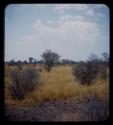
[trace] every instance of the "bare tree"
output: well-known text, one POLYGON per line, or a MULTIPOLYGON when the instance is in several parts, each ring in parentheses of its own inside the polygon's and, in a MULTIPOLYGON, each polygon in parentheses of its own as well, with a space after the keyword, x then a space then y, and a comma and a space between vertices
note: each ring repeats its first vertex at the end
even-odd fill
POLYGON ((45 67, 48 72, 50 72, 53 65, 57 63, 60 57, 57 53, 51 51, 51 50, 47 50, 41 55, 43 62, 44 60, 45 67))

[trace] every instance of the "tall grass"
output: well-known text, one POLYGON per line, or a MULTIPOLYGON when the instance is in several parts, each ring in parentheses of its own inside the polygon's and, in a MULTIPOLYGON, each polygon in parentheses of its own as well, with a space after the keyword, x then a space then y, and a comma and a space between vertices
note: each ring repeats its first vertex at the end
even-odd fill
MULTIPOLYGON (((42 68, 42 71, 40 75, 40 85, 36 87, 36 89, 31 93, 26 95, 25 99, 21 101, 15 101, 15 102, 8 97, 6 97, 6 100, 5 100, 8 105, 12 104, 12 103, 16 105, 29 105, 33 104, 38 103, 49 100, 66 99, 70 97, 78 98, 86 98, 90 96, 93 92, 95 92, 97 99, 101 99, 109 95, 109 81, 104 79, 105 80, 99 79, 98 79, 94 82, 96 83, 91 84, 91 86, 83 85, 79 85, 81 84, 77 81, 75 81, 75 79, 72 74, 72 67, 68 65, 66 66, 57 66, 53 67, 53 69, 48 73, 41 67, 39 68, 42 68)), ((34 68, 37 68, 38 70, 39 66, 38 66, 34 68)))

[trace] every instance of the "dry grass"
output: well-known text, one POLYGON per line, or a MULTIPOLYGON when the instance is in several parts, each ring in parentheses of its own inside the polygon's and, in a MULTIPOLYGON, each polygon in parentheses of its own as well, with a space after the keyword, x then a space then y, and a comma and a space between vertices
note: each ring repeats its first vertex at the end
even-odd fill
MULTIPOLYGON (((72 67, 68 65, 66 66, 57 66, 53 67, 51 72, 49 73, 44 70, 44 68, 38 65, 36 67, 37 69, 41 68, 42 70, 42 72, 40 74, 40 84, 41 85, 37 86, 36 90, 28 95, 27 96, 24 100, 20 101, 16 101, 11 98, 9 93, 8 92, 6 88, 5 93, 5 103, 8 105, 29 105, 34 104, 38 102, 41 102, 49 100, 64 99, 71 97, 80 97, 84 98, 90 96, 94 91, 98 99, 104 98, 104 97, 109 95, 109 81, 107 80, 97 80, 90 86, 79 85, 81 84, 75 80, 72 74, 72 67)), ((7 81, 5 82, 6 86, 11 82, 8 77, 4 79, 7 81)))

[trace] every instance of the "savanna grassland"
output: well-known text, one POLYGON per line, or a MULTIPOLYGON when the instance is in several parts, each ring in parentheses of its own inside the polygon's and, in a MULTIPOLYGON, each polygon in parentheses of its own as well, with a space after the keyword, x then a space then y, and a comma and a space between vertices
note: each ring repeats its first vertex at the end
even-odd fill
MULTIPOLYGON (((50 109, 54 112, 55 107, 58 108, 56 103, 58 100, 65 102, 65 103, 59 105, 61 105, 65 107, 67 103, 64 101, 70 102, 67 107, 68 107, 72 106, 69 104, 73 104, 72 109, 70 110, 74 111, 74 108, 77 102, 79 107, 82 103, 82 100, 84 103, 85 98, 87 103, 93 98, 97 98, 96 99, 97 102, 101 102, 107 98, 108 101, 109 99, 109 69, 107 69, 107 78, 105 79, 100 78, 98 74, 98 76, 93 82, 90 86, 80 84, 80 82, 72 75, 73 70, 72 70, 74 65, 60 65, 52 67, 51 71, 49 72, 46 71, 43 64, 38 64, 34 65, 30 64, 23 65, 23 69, 30 67, 34 67, 39 73, 39 78, 36 84, 36 86, 35 90, 27 94, 23 100, 16 100, 11 97, 10 89, 9 89, 11 85, 13 83, 10 78, 10 71, 15 70, 16 66, 11 66, 5 65, 5 106, 7 107, 6 110, 9 107, 11 107, 23 110, 27 107, 40 106, 40 105, 48 103, 46 106, 48 105, 50 106, 50 108, 49 110, 47 107, 44 108, 47 109, 48 109, 47 112, 48 114, 50 109), (53 101, 56 106, 54 105, 51 106, 51 101, 53 101), (72 103, 74 100, 74 104, 72 103), (50 102, 50 105, 49 104, 48 102, 50 102)), ((80 117, 78 116, 76 111, 74 112, 76 115, 77 116, 73 116, 73 114, 69 111, 67 115, 65 112, 67 110, 63 110, 63 111, 65 115, 57 117, 56 117, 52 119, 52 118, 52 114, 50 112, 50 116, 48 116, 49 114, 42 119, 38 117, 39 115, 36 116, 39 118, 34 118, 34 120, 42 121, 46 120, 45 121, 51 120, 49 121, 78 121, 83 121, 86 119, 80 117), (47 119, 48 117, 51 118, 51 119, 47 119), (70 116, 69 114, 70 112, 70 116)), ((46 110, 40 109, 43 115, 46 110)), ((57 112, 59 109, 60 111, 64 108, 60 108, 55 111, 57 112)), ((36 110, 37 113, 39 109, 35 110, 34 108, 34 114, 36 110)), ((86 120, 90 121, 91 120, 87 119, 86 120)), ((10 110, 13 111, 13 109, 10 110)), ((27 117, 26 120, 28 120, 27 117)), ((58 114, 56 113, 57 115, 58 116, 58 114)))

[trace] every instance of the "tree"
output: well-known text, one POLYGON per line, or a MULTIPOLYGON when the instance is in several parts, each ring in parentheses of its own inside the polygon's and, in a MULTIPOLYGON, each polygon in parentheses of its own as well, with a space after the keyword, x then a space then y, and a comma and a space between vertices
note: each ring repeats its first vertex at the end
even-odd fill
POLYGON ((33 57, 29 57, 29 62, 32 63, 33 59, 33 57))
POLYGON ((48 72, 50 72, 53 65, 57 63, 60 57, 57 53, 51 51, 51 50, 47 50, 41 55, 43 62, 44 60, 45 67, 48 72))

